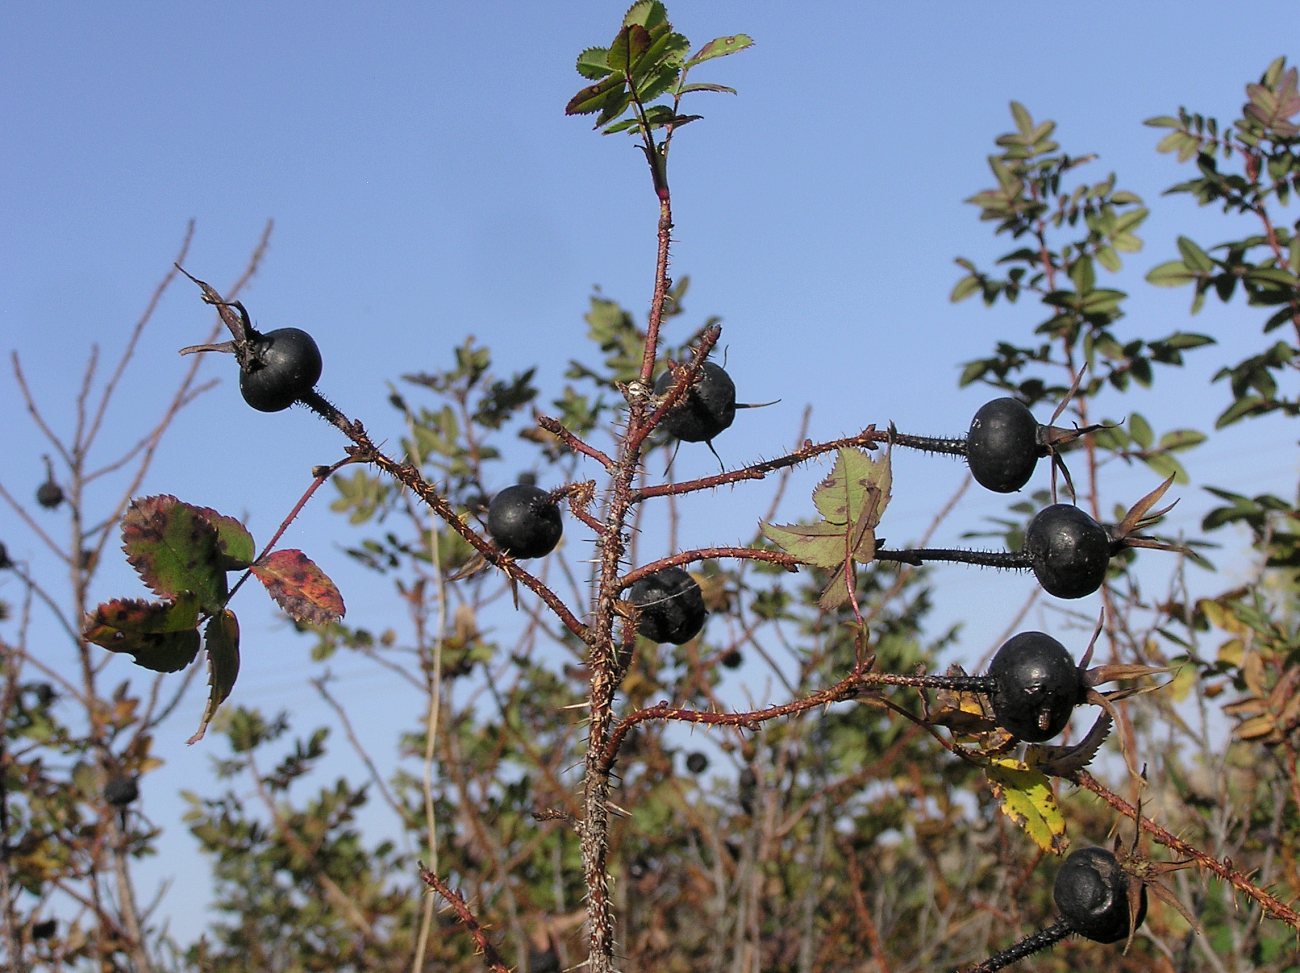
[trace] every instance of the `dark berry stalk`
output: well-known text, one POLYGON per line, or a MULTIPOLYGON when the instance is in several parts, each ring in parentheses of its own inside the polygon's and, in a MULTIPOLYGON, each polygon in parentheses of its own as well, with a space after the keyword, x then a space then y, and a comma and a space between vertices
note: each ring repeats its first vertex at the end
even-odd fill
POLYGON ((954 973, 994 973, 1035 953, 1047 949, 1064 939, 1074 931, 1071 925, 1063 919, 1058 919, 1055 923, 1023 939, 1004 950, 997 953, 975 966, 960 970, 954 973))
POLYGON ((1031 559, 1023 552, 998 551, 982 551, 966 549, 924 549, 876 550, 875 555, 877 560, 894 561, 916 566, 927 561, 940 561, 1014 570, 1026 570, 1032 567, 1031 559))
POLYGON ((925 452, 961 456, 967 456, 967 440, 963 437, 939 437, 917 436, 894 432, 890 438, 890 444, 925 452))

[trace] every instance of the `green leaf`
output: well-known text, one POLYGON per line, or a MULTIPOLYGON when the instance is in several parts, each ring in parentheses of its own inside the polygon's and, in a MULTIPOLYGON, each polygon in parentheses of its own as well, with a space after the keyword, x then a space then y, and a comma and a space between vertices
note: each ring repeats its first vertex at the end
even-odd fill
POLYGON ((326 574, 300 550, 280 550, 262 558, 252 566, 252 572, 263 584, 272 598, 296 622, 313 624, 326 624, 342 617, 345 613, 344 601, 336 586, 326 574))
POLYGON ((1185 484, 1189 482, 1189 478, 1184 467, 1178 460, 1168 453, 1157 453, 1145 458, 1144 461, 1151 470, 1161 477, 1167 479, 1172 476, 1176 483, 1185 484))
POLYGON ((889 501, 892 484, 891 466, 888 452, 879 460, 874 459, 866 450, 843 448, 837 451, 836 461, 830 474, 818 485, 813 494, 814 504, 828 523, 873 528, 879 524, 880 518, 889 501))
POLYGON ((992 790, 1006 816, 1026 832, 1039 848, 1046 852, 1063 854, 1069 845, 1065 832, 1065 821, 1053 794, 1049 780, 1044 774, 1013 758, 999 757, 991 760, 985 769, 992 790))
POLYGON ((158 672, 174 672, 189 666, 199 650, 198 617, 198 601, 194 595, 184 594, 174 601, 151 602, 135 599, 117 599, 99 605, 84 618, 82 635, 88 641, 114 652, 121 652, 131 655, 138 666, 158 672))
POLYGON ((1157 286, 1181 286, 1196 280, 1198 275, 1188 269, 1181 260, 1172 260, 1158 265, 1146 274, 1146 280, 1150 283, 1157 286))
POLYGON ((725 85, 710 83, 690 83, 681 88, 679 92, 683 94, 696 91, 704 91, 718 93, 722 93, 737 94, 736 89, 725 85))
POLYGON ((1031 115, 1024 105, 1015 100, 1010 103, 1010 110, 1018 130, 1023 135, 1028 136, 1032 135, 1034 127, 1031 115))
POLYGON ((829 569, 836 568, 844 563, 846 556, 846 534, 844 526, 821 522, 814 524, 775 525, 764 523, 760 525, 762 533, 788 553, 803 563, 829 569))
POLYGON ((760 524, 763 534, 802 562, 831 570, 835 573, 818 602, 824 610, 832 610, 849 601, 854 584, 854 563, 868 563, 875 558, 875 529, 889 500, 892 479, 889 454, 876 461, 865 450, 840 449, 832 472, 813 491, 814 504, 826 520, 815 524, 782 526, 760 524))
POLYGON ((624 16, 623 21, 624 26, 638 25, 650 29, 668 25, 665 5, 659 0, 639 0, 633 3, 624 16))
POLYGON ((1133 413, 1129 420, 1129 431, 1134 442, 1142 449, 1150 448, 1154 440, 1153 430, 1144 417, 1137 413, 1133 413))
POLYGON ((601 113, 607 112, 621 101, 621 106, 613 114, 618 115, 631 102, 627 92, 625 79, 617 75, 612 75, 599 82, 582 89, 570 99, 565 108, 565 115, 575 115, 601 113))
POLYGON ((211 508, 200 508, 196 508, 216 530, 221 569, 227 571, 242 570, 251 564, 255 556, 254 539, 242 522, 235 518, 220 514, 211 508))
POLYGON ((219 707, 229 696, 234 686, 240 666, 239 643, 239 626, 234 612, 224 610, 210 619, 205 629, 204 640, 208 658, 209 684, 209 697, 197 731, 187 742, 193 744, 201 739, 219 707))
POLYGON ((1177 239, 1177 247, 1183 258, 1184 265, 1190 270, 1199 274, 1205 274, 1214 269, 1214 263, 1211 257, 1192 240, 1180 235, 1177 239))
POLYGON ((1207 439, 1207 435, 1195 429, 1181 429, 1168 432, 1162 435, 1157 445, 1161 450, 1178 451, 1187 449, 1197 446, 1207 439))
POLYGON ((652 41, 650 34, 643 26, 633 24, 622 28, 608 50, 607 63, 611 71, 618 73, 630 72, 650 48, 652 41))
POLYGON ((959 280, 950 293, 950 302, 957 303, 980 291, 982 286, 980 281, 975 275, 967 275, 959 280))
POLYGON ((612 70, 608 61, 608 48, 593 47, 585 50, 578 56, 576 67, 579 74, 591 80, 599 80, 610 74, 612 70))
POLYGON ((685 66, 689 69, 702 62, 736 53, 753 46, 754 42, 750 36, 743 34, 736 34, 717 38, 708 42, 689 58, 685 66))
POLYGON ((123 547, 128 560, 151 590, 163 598, 176 598, 184 592, 191 592, 198 597, 200 608, 208 614, 220 610, 227 595, 225 571, 216 528, 209 522, 202 509, 183 503, 172 496, 160 495, 133 500, 122 522, 123 547))

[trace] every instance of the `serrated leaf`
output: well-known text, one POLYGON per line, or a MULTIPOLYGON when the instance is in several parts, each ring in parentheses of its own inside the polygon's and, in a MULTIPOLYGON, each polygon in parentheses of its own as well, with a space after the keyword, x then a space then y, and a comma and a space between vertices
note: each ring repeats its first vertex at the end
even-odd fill
POLYGON ((827 522, 834 524, 846 524, 869 520, 869 527, 877 526, 890 497, 892 482, 889 453, 885 453, 878 461, 864 450, 843 448, 838 450, 835 463, 830 473, 815 489, 813 495, 814 504, 827 522))
POLYGON ((1063 854, 1069 845, 1065 832, 1065 823, 1047 777, 1042 773, 1015 759, 1001 757, 992 759, 985 769, 992 790, 1006 816, 1024 831, 1045 852, 1063 854))
POLYGON ((240 665, 239 644, 239 626, 235 614, 227 609, 209 619, 204 634, 204 642, 208 659, 209 685, 209 697, 198 728, 195 733, 186 743, 193 744, 202 738, 221 703, 230 695, 236 681, 240 665))
POLYGON ((593 47, 585 50, 577 57, 576 69, 580 75, 591 80, 599 80, 610 74, 612 70, 608 62, 608 48, 593 47))
POLYGON ((226 571, 242 570, 250 565, 255 557, 255 547, 252 535, 238 519, 221 514, 211 508, 203 507, 195 507, 215 529, 220 557, 220 567, 226 571))
POLYGON ((198 596, 200 608, 206 612, 219 611, 228 592, 216 528, 209 522, 202 509, 183 503, 172 496, 160 495, 133 500, 122 522, 123 547, 128 560, 151 590, 163 598, 175 598, 188 591, 198 596))
MULTIPOLYGON (((610 75, 597 83, 583 88, 571 98, 565 108, 565 115, 590 114, 607 111, 622 98, 624 109, 628 102, 625 79, 617 75, 610 75)), ((621 112, 623 108, 619 108, 615 115, 621 112)))
POLYGON ((296 622, 312 624, 326 624, 345 615, 345 606, 341 595, 331 579, 300 550, 278 550, 261 559, 252 566, 251 571, 263 584, 274 601, 296 622))
POLYGON ((668 24, 665 5, 659 0, 638 0, 629 7, 623 18, 623 26, 637 25, 650 29, 668 24))
POLYGON ((127 653, 132 656, 136 664, 156 672, 175 672, 188 666, 194 659, 199 649, 198 618, 198 602, 195 596, 185 593, 177 601, 152 602, 136 599, 117 599, 99 605, 83 619, 82 635, 86 640, 111 651, 127 653))
POLYGON ((736 34, 713 39, 700 48, 686 63, 686 67, 690 68, 705 61, 733 54, 753 46, 754 42, 751 36, 744 34, 736 34))
POLYGON ((809 525, 773 525, 764 523, 760 525, 762 533, 788 553, 803 563, 829 569, 835 568, 843 564, 846 555, 845 546, 846 531, 844 525, 834 525, 823 522, 809 525))
POLYGON ((705 91, 717 93, 724 93, 737 94, 737 90, 729 86, 713 83, 691 83, 684 86, 679 91, 683 94, 698 91, 705 91))
POLYGON ((607 64, 611 71, 618 73, 630 72, 650 48, 652 39, 648 30, 639 24, 624 26, 611 44, 607 54, 607 64))

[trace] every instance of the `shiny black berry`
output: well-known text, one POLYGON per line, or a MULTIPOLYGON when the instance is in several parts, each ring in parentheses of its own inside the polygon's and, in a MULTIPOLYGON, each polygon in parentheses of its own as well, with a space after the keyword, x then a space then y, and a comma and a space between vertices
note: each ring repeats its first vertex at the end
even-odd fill
MULTIPOLYGON (((1130 930, 1128 891, 1130 879, 1112 853, 1100 847, 1091 847, 1071 852, 1056 875, 1053 893, 1057 910, 1076 933, 1097 942, 1112 943, 1128 937, 1130 930)), ((1142 889, 1134 928, 1141 925, 1145 917, 1147 901, 1145 885, 1142 889)))
POLYGON ((1080 670, 1062 643, 1041 632, 1021 632, 1003 644, 994 657, 988 675, 992 682, 990 697, 997 723, 1019 740, 1030 742, 1043 742, 1059 734, 1067 725, 1074 707, 1082 701, 1085 690, 1080 670))
POLYGON ((707 613, 699 586, 689 573, 678 567, 669 567, 636 581, 629 590, 629 601, 640 609, 637 632, 652 642, 682 644, 694 638, 702 629, 707 613))
POLYGON ((688 754, 685 763, 687 770, 696 775, 703 773, 709 766, 709 761, 707 757, 704 753, 696 751, 688 754))
POLYGON ((1026 530, 1024 552, 1029 557, 1032 569, 1041 586, 1050 594, 1063 598, 1080 598, 1097 591, 1104 581, 1112 549, 1112 542, 1107 530, 1081 509, 1069 504, 1054 504, 1040 511, 1030 522, 1026 530))
POLYGON ((124 807, 135 801, 140 796, 136 778, 128 776, 115 776, 108 781, 104 788, 103 795, 105 801, 110 805, 117 807, 124 807))
POLYGON ((541 557, 553 551, 562 536, 563 525, 558 504, 548 491, 529 484, 517 484, 501 490, 489 504, 487 527, 489 533, 502 551, 520 559, 541 557))
POLYGON ((986 488, 997 492, 1006 493, 1017 491, 1029 481, 1040 457, 1046 453, 1040 442, 1038 423, 1025 405, 1012 397, 1003 397, 988 402, 978 410, 973 419, 967 436, 966 451, 970 470, 976 481, 986 488))
POLYGON ((245 401, 255 409, 265 412, 282 411, 313 390, 322 373, 322 358, 317 344, 309 334, 297 328, 282 328, 251 338, 247 363, 240 370, 240 388, 245 401))
MULTIPOLYGON (((710 361, 704 361, 693 384, 663 420, 662 427, 674 438, 689 442, 708 442, 729 427, 734 420, 736 411, 736 390, 733 381, 722 367, 710 361)), ((662 396, 672 387, 674 379, 671 370, 663 373, 655 383, 655 393, 662 396)))
POLYGON ((719 660, 720 664, 729 669, 735 669, 740 667, 743 662, 743 654, 737 649, 732 648, 723 653, 719 660))

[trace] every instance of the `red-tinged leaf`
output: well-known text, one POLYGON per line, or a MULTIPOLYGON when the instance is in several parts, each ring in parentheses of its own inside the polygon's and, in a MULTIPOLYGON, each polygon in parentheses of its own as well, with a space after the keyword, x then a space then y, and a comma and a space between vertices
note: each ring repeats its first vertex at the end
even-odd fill
POLYGON ((243 523, 236 518, 221 514, 210 507, 196 508, 216 530, 222 570, 228 571, 242 570, 251 565, 255 557, 255 547, 253 538, 243 523))
POLYGON ((251 571, 264 585, 273 599, 296 622, 313 624, 326 624, 344 616, 345 608, 341 594, 328 576, 299 550, 282 550, 274 552, 253 565, 251 571))
POLYGON ((209 684, 209 697, 198 729, 187 743, 192 745, 203 737, 218 708, 230 694, 233 689, 239 670, 239 628, 236 616, 230 610, 224 610, 209 620, 204 633, 204 642, 208 658, 209 684))
POLYGON ((605 61, 611 70, 618 73, 628 72, 634 68, 639 60, 650 47, 652 38, 644 26, 634 24, 623 27, 608 49, 605 61))
POLYGON ((187 593, 176 601, 151 602, 135 599, 119 599, 100 604, 84 618, 82 635, 86 640, 114 652, 122 652, 131 655, 137 665, 158 672, 174 672, 184 668, 194 660, 199 647, 197 598, 187 593))
POLYGON ((576 115, 597 113, 609 108, 611 104, 621 99, 627 99, 626 79, 619 75, 610 75, 597 83, 583 88, 571 98, 565 108, 565 115, 576 115))
POLYGON ((220 610, 227 593, 226 578, 216 530, 202 510, 182 502, 173 497, 162 495, 133 500, 122 523, 123 546, 128 561, 137 571, 147 586, 161 597, 174 599, 187 591, 197 596, 201 610, 211 613, 220 610))

